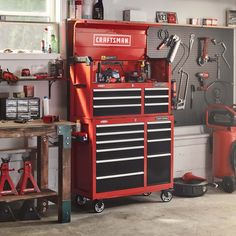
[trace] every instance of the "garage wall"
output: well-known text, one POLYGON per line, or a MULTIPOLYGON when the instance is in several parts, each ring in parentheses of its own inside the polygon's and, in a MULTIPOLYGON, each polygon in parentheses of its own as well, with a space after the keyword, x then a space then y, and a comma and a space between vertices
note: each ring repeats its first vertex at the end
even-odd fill
MULTIPOLYGON (((147 13, 148 21, 152 22, 155 21, 155 11, 173 11, 177 12, 179 23, 183 24, 186 23, 186 18, 193 17, 197 17, 202 18, 207 17, 214 18, 218 18, 219 25, 225 25, 225 8, 236 9, 236 0, 200 0, 196 1, 190 0, 149 0, 145 1, 141 0, 103 0, 105 11, 105 19, 110 20, 122 20, 122 11, 126 9, 141 9, 147 13)), ((196 174, 203 176, 207 176, 211 167, 211 162, 207 143, 209 137, 205 135, 203 127, 196 126, 186 127, 183 128, 179 127, 175 129, 175 176, 180 176, 187 171, 192 171, 196 174)), ((52 90, 51 110, 53 114, 60 114, 62 118, 65 118, 67 105, 65 99, 66 93, 65 89, 65 84, 61 83, 54 83, 52 90)), ((13 72, 19 70, 19 68, 26 67, 31 68, 32 64, 41 64, 46 67, 48 60, 41 61, 33 60, 10 60, 12 61, 1 59, 0 64, 3 67, 8 67, 13 72)), ((50 152, 50 160, 49 164, 50 170, 50 178, 49 182, 51 188, 57 188, 57 181, 55 178, 57 171, 57 166, 54 160, 57 154, 57 150, 53 148, 50 152)), ((45 82, 40 84, 35 85, 35 90, 36 96, 43 97, 47 90, 47 83, 45 82)), ((10 148, 25 143, 17 140, 5 140, 0 142, 10 148)), ((67 2, 66 0, 57 0, 62 2, 61 15, 61 19, 65 19, 67 12, 66 8, 67 2)), ((65 52, 65 35, 62 29, 62 51, 65 52)), ((21 90, 23 85, 9 88, 11 92, 21 90)), ((2 86, 0 91, 7 91, 10 86, 2 86)))

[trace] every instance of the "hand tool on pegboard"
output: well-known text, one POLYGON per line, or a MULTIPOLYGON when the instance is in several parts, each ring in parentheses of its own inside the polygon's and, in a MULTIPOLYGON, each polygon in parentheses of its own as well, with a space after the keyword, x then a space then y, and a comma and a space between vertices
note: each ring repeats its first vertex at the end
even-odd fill
POLYGON ((198 91, 203 91, 207 90, 206 80, 209 79, 209 73, 207 72, 198 72, 197 74, 196 72, 196 77, 197 77, 199 81, 200 87, 197 88, 198 91))
POLYGON ((0 179, 0 195, 18 195, 18 193, 12 180, 9 173, 10 171, 14 171, 14 169, 10 169, 9 166, 10 158, 2 158, 2 163, 0 167, 1 174, 0 179))
POLYGON ((23 172, 19 181, 17 185, 17 188, 19 192, 21 195, 26 193, 35 192, 40 192, 40 190, 32 174, 32 164, 28 157, 27 158, 23 158, 24 164, 23 163, 23 168, 21 168, 18 170, 19 174, 22 170, 23 172))
POLYGON ((190 105, 190 109, 194 108, 193 107, 194 94, 195 90, 196 92, 195 85, 191 84, 190 89, 191 87, 191 96, 190 105))
POLYGON ((210 39, 209 37, 200 37, 199 39, 198 37, 199 43, 199 56, 197 60, 198 65, 202 66, 206 64, 208 61, 209 63, 209 57, 210 59, 208 52, 208 46, 210 39))
POLYGON ((181 40, 179 36, 175 35, 169 35, 169 32, 166 30, 164 30, 160 29, 157 34, 159 39, 163 41, 157 46, 157 50, 160 50, 165 47, 170 47, 170 49, 167 56, 167 60, 171 63, 173 63, 174 60, 178 50, 181 43, 181 40))
POLYGON ((215 39, 213 39, 211 40, 214 45, 221 45, 223 49, 223 50, 220 55, 221 55, 221 56, 229 69, 231 69, 231 68, 225 56, 225 54, 227 50, 227 48, 224 42, 223 41, 217 42, 217 40, 215 39))
MULTIPOLYGON (((196 34, 190 34, 189 40, 189 44, 187 47, 186 45, 182 43, 184 49, 186 46, 188 49, 187 55, 185 59, 178 70, 178 74, 180 74, 178 90, 177 95, 177 99, 175 109, 177 110, 181 110, 185 109, 187 95, 189 80, 189 73, 187 73, 184 69, 184 67, 191 53, 194 41, 195 35, 196 34)), ((172 72, 173 73, 184 57, 181 57, 181 58, 175 67, 172 72)), ((185 49, 183 55, 185 56, 185 49)))

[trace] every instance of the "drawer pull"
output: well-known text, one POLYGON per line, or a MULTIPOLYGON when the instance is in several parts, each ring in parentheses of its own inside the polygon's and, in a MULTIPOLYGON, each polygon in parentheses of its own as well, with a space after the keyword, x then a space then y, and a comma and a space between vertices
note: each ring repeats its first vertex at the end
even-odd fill
POLYGON ((95 126, 99 128, 102 127, 100 128, 109 127, 116 127, 125 126, 123 127, 127 126, 131 126, 144 125, 144 123, 140 123, 142 122, 138 123, 129 123, 115 124, 101 125, 100 125, 95 126))
POLYGON ((136 131, 128 131, 114 132, 99 133, 96 134, 96 136, 101 136, 114 135, 127 134, 131 134, 144 133, 144 130, 138 130, 136 131))
POLYGON ((134 173, 120 174, 116 175, 112 175, 106 176, 96 177, 97 180, 109 179, 114 178, 125 177, 138 175, 142 175, 145 173, 143 172, 132 172, 134 173))
POLYGON ((97 141, 96 144, 102 144, 117 143, 129 142, 138 141, 142 141, 145 139, 143 138, 136 138, 134 139, 129 139, 115 140, 101 141, 97 141))
POLYGON ((163 128, 161 129, 148 129, 148 132, 156 132, 167 131, 171 131, 171 128, 163 128))
POLYGON ((109 100, 114 99, 112 100, 116 99, 120 99, 118 100, 123 99, 141 99, 141 96, 122 96, 124 97, 120 96, 122 97, 94 97, 93 100, 109 100))
POLYGON ((92 91, 97 92, 106 92, 115 91, 113 92, 118 91, 116 92, 123 91, 141 91, 141 88, 138 88, 134 89, 95 89, 92 91))
POLYGON ((171 141, 171 138, 167 138, 165 139, 156 139, 146 141, 149 143, 155 142, 158 142, 171 141))
POLYGON ((132 147, 126 147, 118 148, 104 149, 97 149, 96 153, 97 151, 97 153, 106 152, 115 151, 130 150, 138 149, 142 149, 145 147, 143 146, 134 146, 132 147))
POLYGON ((141 107, 141 104, 127 104, 123 105, 96 105, 92 107, 94 108, 109 108, 124 107, 141 107))
POLYGON ((145 106, 164 106, 169 105, 169 103, 145 103, 145 106))
POLYGON ((142 156, 138 157, 134 157, 124 158, 111 159, 107 160, 101 160, 95 162, 98 164, 104 163, 117 162, 128 161, 133 160, 137 160, 144 159, 144 157, 142 156))
POLYGON ((167 156, 171 156, 171 153, 166 153, 164 154, 159 154, 149 155, 146 157, 150 158, 163 157, 167 156))

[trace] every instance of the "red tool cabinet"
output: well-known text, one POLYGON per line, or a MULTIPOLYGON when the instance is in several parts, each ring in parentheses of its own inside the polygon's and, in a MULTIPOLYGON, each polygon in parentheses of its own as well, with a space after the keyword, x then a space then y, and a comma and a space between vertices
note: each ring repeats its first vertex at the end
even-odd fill
POLYGON ((161 195, 162 201, 170 201, 172 197, 170 190, 173 186, 173 117, 171 113, 171 79, 170 66, 166 59, 150 58, 146 56, 146 44, 148 24, 142 24, 122 22, 84 20, 68 23, 68 32, 70 45, 69 50, 73 60, 70 69, 70 121, 80 120, 83 133, 88 135, 88 141, 74 141, 72 146, 73 170, 72 188, 77 196, 77 201, 79 205, 85 204, 87 198, 93 200, 95 212, 101 212, 104 208, 103 199, 138 194, 146 194, 156 191, 162 191, 161 195), (108 72, 112 71, 112 80, 98 81, 103 76, 108 72), (140 76, 132 78, 134 74, 140 76), (116 79, 117 73, 120 80, 116 79))

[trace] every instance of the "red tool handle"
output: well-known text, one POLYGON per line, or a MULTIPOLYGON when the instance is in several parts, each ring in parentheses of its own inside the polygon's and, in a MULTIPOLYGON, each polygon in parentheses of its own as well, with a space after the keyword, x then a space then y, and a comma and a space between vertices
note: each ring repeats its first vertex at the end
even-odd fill
POLYGON ((206 110, 206 126, 209 128, 223 128, 223 127, 219 125, 211 124, 209 122, 209 112, 214 109, 218 109, 225 110, 234 115, 235 117, 236 115, 236 113, 233 108, 236 107, 236 104, 234 104, 230 107, 222 104, 215 104, 208 106, 206 110))

